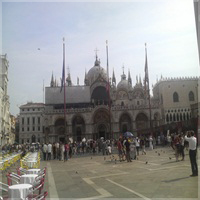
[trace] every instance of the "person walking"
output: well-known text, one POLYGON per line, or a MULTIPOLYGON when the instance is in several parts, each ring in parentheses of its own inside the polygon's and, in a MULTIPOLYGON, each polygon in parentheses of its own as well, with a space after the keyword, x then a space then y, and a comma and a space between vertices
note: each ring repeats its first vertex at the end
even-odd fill
POLYGON ((189 142, 189 154, 191 165, 192 171, 192 175, 189 175, 193 177, 194 176, 198 176, 198 168, 196 159, 197 151, 197 140, 195 136, 194 138, 194 133, 195 132, 191 131, 185 136, 185 140, 189 142))

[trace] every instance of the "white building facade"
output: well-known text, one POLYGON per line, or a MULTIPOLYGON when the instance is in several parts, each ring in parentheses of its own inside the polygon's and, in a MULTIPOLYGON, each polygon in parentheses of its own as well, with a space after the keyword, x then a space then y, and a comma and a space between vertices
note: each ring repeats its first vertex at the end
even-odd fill
POLYGON ((43 141, 44 136, 43 131, 43 120, 44 104, 42 103, 31 103, 31 102, 24 105, 20 106, 19 125, 19 143, 23 144, 24 143, 34 143, 38 142, 42 143, 44 140, 43 141))
POLYGON ((0 145, 2 146, 11 142, 9 139, 12 134, 11 133, 11 126, 10 109, 9 111, 10 107, 9 97, 7 93, 8 79, 8 73, 9 63, 7 59, 7 55, 1 55, 0 58, 0 145))

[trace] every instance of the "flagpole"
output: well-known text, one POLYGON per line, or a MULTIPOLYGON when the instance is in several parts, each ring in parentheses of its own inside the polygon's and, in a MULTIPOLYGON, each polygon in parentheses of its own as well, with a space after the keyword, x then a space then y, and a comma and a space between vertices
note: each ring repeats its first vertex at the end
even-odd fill
POLYGON ((112 135, 111 122, 111 109, 110 94, 110 90, 109 75, 109 69, 108 54, 108 42, 106 39, 106 46, 107 60, 107 86, 108 92, 107 90, 108 94, 108 101, 109 113, 109 117, 110 131, 109 129, 110 133, 110 139, 112 139, 112 135))
POLYGON ((146 61, 145 66, 145 73, 147 73, 147 77, 145 79, 147 78, 148 79, 144 81, 146 82, 147 80, 147 85, 148 99, 149 108, 150 122, 150 131, 152 135, 152 125, 151 114, 152 116, 151 111, 151 107, 150 96, 149 81, 148 67, 147 58, 147 47, 146 46, 147 46, 145 42, 145 49, 146 56, 146 60, 145 63, 146 61))
POLYGON ((65 38, 63 38, 63 61, 64 75, 64 81, 63 79, 64 83, 64 126, 65 138, 66 136, 66 88, 65 73, 65 38))

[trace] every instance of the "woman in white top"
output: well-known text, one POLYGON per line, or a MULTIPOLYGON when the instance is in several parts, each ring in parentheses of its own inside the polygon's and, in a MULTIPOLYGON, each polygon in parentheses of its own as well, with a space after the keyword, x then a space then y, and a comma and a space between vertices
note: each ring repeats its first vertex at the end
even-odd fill
POLYGON ((139 151, 140 145, 140 141, 138 137, 136 137, 135 144, 136 142, 136 146, 137 156, 139 156, 139 151))

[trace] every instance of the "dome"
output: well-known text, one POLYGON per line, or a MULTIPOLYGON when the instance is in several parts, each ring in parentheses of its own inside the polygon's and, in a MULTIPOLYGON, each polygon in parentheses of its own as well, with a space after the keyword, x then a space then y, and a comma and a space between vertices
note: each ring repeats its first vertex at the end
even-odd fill
POLYGON ((129 80, 122 80, 118 83, 117 88, 120 89, 128 89, 130 87, 128 81, 129 80))
POLYGON ((118 83, 117 88, 118 89, 127 89, 131 88, 131 83, 130 85, 128 80, 126 80, 126 75, 123 73, 121 76, 121 81, 118 83))
POLYGON ((100 66, 100 62, 97 58, 96 56, 96 58, 95 65, 88 71, 87 78, 90 84, 91 85, 99 76, 99 75, 105 80, 107 80, 107 74, 105 69, 100 66))

